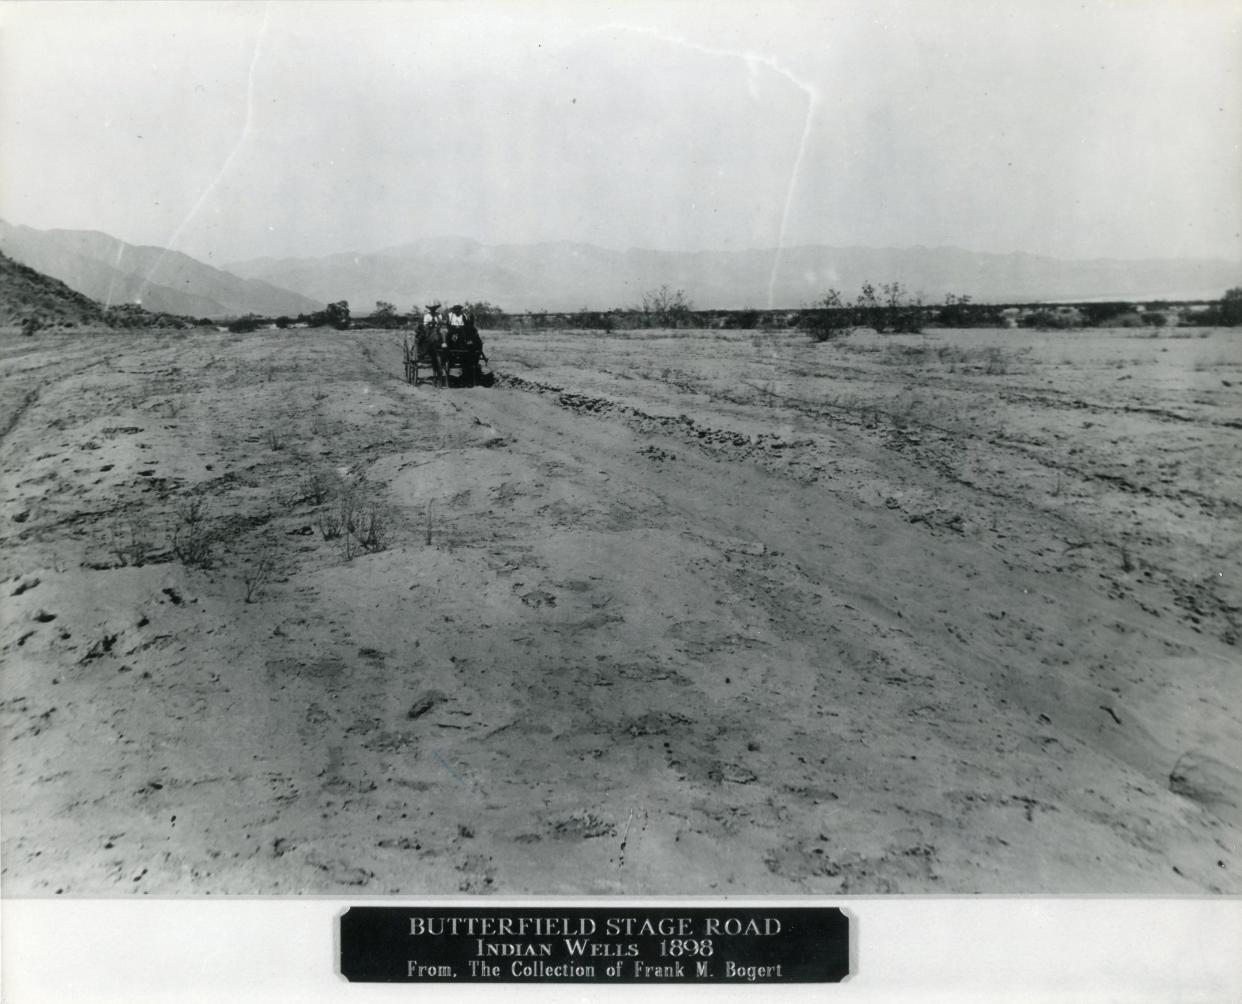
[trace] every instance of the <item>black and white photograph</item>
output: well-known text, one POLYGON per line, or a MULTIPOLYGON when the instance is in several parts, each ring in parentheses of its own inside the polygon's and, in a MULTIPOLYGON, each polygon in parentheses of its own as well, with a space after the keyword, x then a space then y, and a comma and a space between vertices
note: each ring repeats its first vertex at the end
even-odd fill
POLYGON ((5 3, 0 41, 0 889, 6 899, 253 897, 1046 896, 1238 897, 1242 880, 1242 10, 1235 1, 830 3, 5 3))

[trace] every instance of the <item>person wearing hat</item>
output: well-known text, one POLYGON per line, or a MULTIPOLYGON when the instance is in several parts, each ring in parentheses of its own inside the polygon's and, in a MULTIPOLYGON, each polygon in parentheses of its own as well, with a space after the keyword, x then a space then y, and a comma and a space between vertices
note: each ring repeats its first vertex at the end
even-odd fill
MULTIPOLYGON (((467 350, 466 337, 466 321, 462 306, 457 303, 449 308, 447 316, 447 330, 445 334, 445 342, 448 349, 458 351, 467 350)), ((459 356, 462 366, 462 375, 461 382, 468 386, 473 386, 471 359, 469 353, 459 356)))
POLYGON ((421 323, 416 333, 416 350, 420 358, 430 358, 438 379, 441 371, 440 351, 443 347, 443 334, 441 330, 440 303, 426 305, 421 323))

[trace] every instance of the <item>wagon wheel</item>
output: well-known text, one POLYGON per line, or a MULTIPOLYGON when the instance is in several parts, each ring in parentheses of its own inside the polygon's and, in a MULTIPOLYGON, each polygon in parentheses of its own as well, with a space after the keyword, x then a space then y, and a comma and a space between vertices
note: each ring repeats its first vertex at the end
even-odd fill
POLYGON ((403 339, 403 352, 404 372, 406 383, 416 383, 417 372, 415 362, 411 356, 411 351, 408 339, 403 339))

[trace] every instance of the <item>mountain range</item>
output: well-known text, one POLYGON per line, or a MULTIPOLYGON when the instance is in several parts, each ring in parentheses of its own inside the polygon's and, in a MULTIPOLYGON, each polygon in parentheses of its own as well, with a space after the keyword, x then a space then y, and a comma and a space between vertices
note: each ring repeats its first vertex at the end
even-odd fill
POLYGON ((258 279, 243 278, 178 252, 149 246, 132 245, 101 232, 56 229, 44 231, 25 226, 15 226, 0 220, 0 250, 13 260, 59 280, 72 289, 106 306, 136 302, 149 311, 200 317, 217 318, 252 313, 270 316, 314 311, 323 305, 318 301, 258 279))
POLYGON ((403 313, 428 302, 491 301, 509 312, 637 307, 646 292, 663 285, 682 290, 698 309, 794 308, 818 301, 832 288, 852 299, 863 283, 898 283, 928 303, 942 302, 946 294, 968 295, 976 302, 1009 303, 1100 300, 1215 299, 1242 282, 1242 264, 1219 259, 1068 260, 1022 253, 988 255, 951 247, 890 249, 812 245, 775 249, 685 252, 634 249, 620 251, 574 242, 492 245, 457 237, 427 239, 366 253, 339 253, 316 257, 254 258, 215 268, 180 252, 129 244, 97 231, 40 230, 0 222, 0 251, 106 305, 138 301, 148 310, 214 319, 251 313, 267 316, 307 314, 332 301, 348 300, 355 315, 369 312, 378 301, 391 302, 403 313))
POLYGON ((1242 280, 1242 264, 1212 259, 1127 260, 1103 259, 1076 261, 1026 254, 988 254, 947 247, 895 249, 813 246, 735 251, 679 252, 635 249, 618 251, 572 242, 488 246, 462 237, 423 240, 372 253, 290 258, 262 258, 229 263, 224 267, 243 277, 263 280, 317 299, 346 299, 357 309, 369 309, 378 299, 392 302, 401 310, 432 301, 491 301, 510 311, 598 309, 637 306, 645 292, 665 284, 682 291, 701 309, 793 308, 817 301, 833 288, 852 298, 863 284, 897 282, 929 302, 941 302, 948 293, 969 295, 977 302, 1174 299, 1215 299, 1242 280))

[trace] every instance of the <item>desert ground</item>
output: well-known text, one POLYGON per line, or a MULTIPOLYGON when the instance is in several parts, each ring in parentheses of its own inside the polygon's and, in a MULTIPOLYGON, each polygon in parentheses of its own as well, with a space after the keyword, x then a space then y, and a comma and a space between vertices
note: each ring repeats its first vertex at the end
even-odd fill
POLYGON ((1242 336, 1222 329, 1064 331, 942 331, 815 344, 793 331, 484 332, 498 386, 448 390, 402 382, 401 332, 117 333, 0 338, 2 891, 9 896, 267 894, 1242 893, 1242 449, 1242 336))

